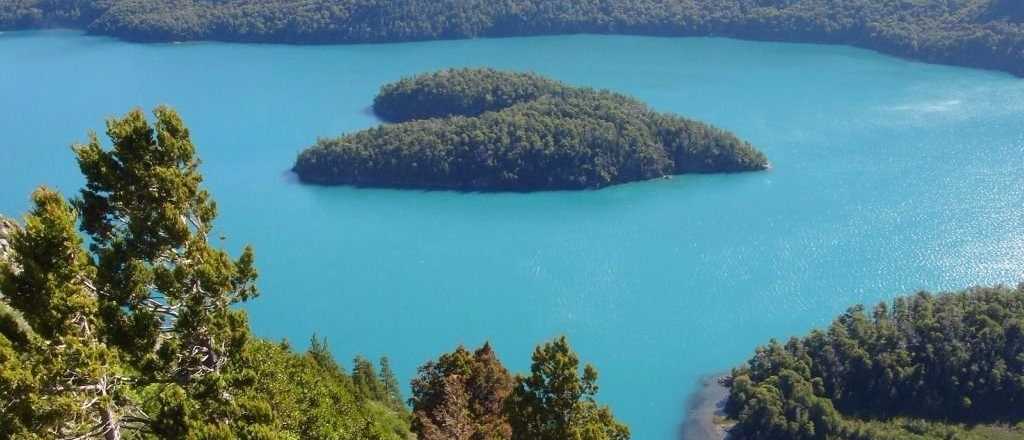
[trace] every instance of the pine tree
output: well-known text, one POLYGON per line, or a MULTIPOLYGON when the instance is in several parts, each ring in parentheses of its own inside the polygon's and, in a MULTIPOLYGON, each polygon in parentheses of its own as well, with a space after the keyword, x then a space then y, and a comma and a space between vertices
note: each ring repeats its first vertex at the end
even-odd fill
POLYGON ((75 204, 82 214, 81 230, 89 235, 97 260, 96 291, 104 300, 101 312, 110 332, 110 341, 142 365, 139 381, 174 384, 182 390, 163 389, 162 398, 171 398, 156 416, 167 435, 185 429, 189 414, 219 426, 226 415, 216 413, 224 408, 222 384, 216 377, 227 362, 240 351, 249 335, 245 313, 230 306, 256 296, 252 249, 247 247, 236 261, 207 242, 216 216, 216 206, 204 189, 189 132, 176 112, 163 106, 154 111, 155 123, 151 126, 140 109, 107 122, 107 134, 114 147, 105 151, 94 133, 87 144, 73 147, 87 184, 75 204), (199 397, 183 403, 177 396, 181 393, 199 397))
POLYGON ((356 393, 363 399, 382 402, 386 402, 386 397, 384 393, 384 387, 380 380, 373 363, 361 355, 354 357, 353 364, 352 378, 356 393))
POLYGON ((341 370, 331 354, 328 342, 326 338, 320 338, 315 332, 311 337, 309 350, 307 350, 308 355, 320 366, 328 369, 341 370))
POLYGON ((516 384, 506 404, 514 440, 562 440, 567 439, 590 440, 625 440, 630 438, 628 427, 616 420, 607 406, 599 406, 595 399, 598 390, 596 369, 589 364, 584 367, 582 377, 579 373, 579 359, 564 336, 537 347, 533 355, 530 376, 516 377, 516 384))
POLYGON ((379 360, 380 368, 380 381, 383 387, 384 401, 388 406, 397 411, 407 411, 403 401, 399 383, 391 367, 388 357, 384 356, 379 360))
POLYGON ((10 254, 0 268, 0 286, 7 322, 0 335, 0 396, 11 396, 10 403, 0 406, 0 433, 10 436, 19 435, 59 438, 82 435, 104 438, 110 440, 120 439, 126 424, 134 424, 127 418, 138 416, 137 407, 126 392, 126 373, 118 369, 118 352, 103 345, 104 334, 96 313, 101 303, 92 282, 94 271, 82 247, 82 240, 75 230, 77 217, 73 209, 55 191, 40 189, 33 194, 34 209, 26 216, 24 229, 15 229, 9 236, 10 254))

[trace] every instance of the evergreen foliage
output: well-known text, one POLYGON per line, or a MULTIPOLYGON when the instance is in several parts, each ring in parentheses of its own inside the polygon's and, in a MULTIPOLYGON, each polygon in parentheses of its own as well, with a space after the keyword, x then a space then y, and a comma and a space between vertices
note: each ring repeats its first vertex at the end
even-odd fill
POLYGON ((359 395, 350 378, 333 362, 325 343, 315 340, 310 353, 302 356, 285 347, 251 337, 245 313, 233 306, 256 296, 253 252, 247 247, 237 259, 208 243, 217 209, 204 188, 188 130, 173 109, 158 107, 152 125, 138 109, 108 122, 107 133, 113 148, 104 148, 96 135, 74 149, 86 182, 79 198, 69 202, 56 192, 42 187, 33 194, 33 208, 20 227, 4 219, 0 233, 0 438, 34 439, 69 438, 139 439, 158 438, 223 439, 315 438, 398 439, 409 437, 406 410, 388 401, 359 395), (88 251, 77 229, 88 238, 88 251))
POLYGON ((566 439, 589 440, 627 440, 631 437, 628 427, 616 420, 609 407, 598 404, 596 400, 598 372, 591 364, 584 365, 581 375, 578 356, 571 348, 565 337, 561 337, 536 348, 533 355, 530 375, 517 377, 515 386, 507 402, 508 413, 514 440, 559 440, 566 439))
POLYGON ((475 69, 451 69, 405 78, 383 86, 374 101, 373 110, 381 118, 387 121, 398 122, 452 116, 477 116, 485 112, 502 110, 517 104, 533 101, 546 95, 562 95, 571 92, 572 88, 558 82, 533 73, 514 73, 485 68, 475 69))
POLYGON ((422 440, 629 440, 629 429, 615 419, 610 409, 596 403, 597 371, 587 364, 581 374, 578 356, 572 350, 566 338, 561 337, 537 347, 534 353, 530 375, 512 377, 502 365, 488 343, 473 353, 462 347, 422 366, 413 382, 413 429, 422 440))
POLYGON ((985 438, 969 427, 978 424, 1016 424, 1024 420, 1024 286, 1013 289, 1004 287, 980 288, 956 293, 935 295, 924 293, 878 305, 868 313, 862 305, 850 309, 824 330, 780 344, 774 341, 758 349, 745 366, 734 370, 727 384, 731 390, 725 411, 738 422, 732 432, 740 439, 756 440, 841 439, 960 439, 985 438))
POLYGON ((8 0, 0 3, 0 29, 64 26, 80 27, 94 33, 141 41, 212 40, 290 43, 353 43, 583 33, 676 36, 728 36, 753 39, 854 45, 924 61, 1004 70, 1024 76, 1024 14, 1019 0, 492 0, 102 0, 8 0))
POLYGON ((385 125, 334 139, 324 139, 300 154, 293 169, 305 183, 438 188, 466 190, 541 190, 599 188, 613 184, 690 172, 733 172, 765 169, 768 163, 763 154, 730 133, 702 123, 654 111, 638 101, 612 92, 572 87, 531 74, 500 72, 489 69, 454 69, 415 77, 384 86, 375 103, 375 110, 402 123, 385 125))

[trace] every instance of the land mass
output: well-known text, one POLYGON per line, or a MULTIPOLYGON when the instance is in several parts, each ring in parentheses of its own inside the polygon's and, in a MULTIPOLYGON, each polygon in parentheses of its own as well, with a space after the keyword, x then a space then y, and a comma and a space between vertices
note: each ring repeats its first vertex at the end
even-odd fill
POLYGON ((738 423, 729 432, 737 440, 792 440, 837 439, 864 440, 994 439, 1017 440, 1024 437, 1024 335, 1024 285, 1014 288, 997 286, 942 294, 923 293, 882 304, 867 312, 863 306, 855 306, 837 318, 828 329, 782 343, 774 341, 757 349, 755 355, 743 366, 734 370, 726 381, 730 389, 724 412, 738 423))
POLYGON ((300 154, 293 169, 304 183, 368 186, 432 188, 480 191, 525 191, 593 188, 684 173, 739 172, 765 169, 769 164, 762 153, 729 132, 677 116, 655 112, 637 100, 612 92, 573 87, 532 74, 496 71, 491 69, 455 69, 417 76, 384 86, 375 100, 374 111, 383 118, 395 122, 333 139, 322 139, 300 154))
POLYGON ((923 61, 1001 70, 1024 76, 1024 4, 1018 0, 500 0, 414 0, 392 1, 370 0, 11 0, 0 3, 0 30, 64 27, 81 28, 90 33, 136 41, 155 42, 206 40, 307 44, 384 42, 583 33, 671 36, 724 36, 748 39, 852 45, 923 61))

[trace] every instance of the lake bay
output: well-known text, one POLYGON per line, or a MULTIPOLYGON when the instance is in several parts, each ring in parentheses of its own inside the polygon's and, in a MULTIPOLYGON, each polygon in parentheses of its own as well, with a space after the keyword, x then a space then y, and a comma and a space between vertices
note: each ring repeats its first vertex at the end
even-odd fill
POLYGON ((68 146, 134 106, 171 105, 181 112, 199 149, 206 181, 221 210, 218 228, 228 247, 255 246, 262 296, 245 305, 257 334, 303 346, 314 331, 326 337, 343 365, 355 354, 387 355, 406 384, 420 364, 461 343, 475 346, 489 339, 510 369, 525 371, 534 345, 564 333, 579 353, 600 370, 600 400, 611 405, 639 440, 677 438, 687 399, 702 375, 724 371, 749 357, 757 343, 807 332, 855 303, 872 303, 921 289, 950 289, 1024 279, 1024 81, 1001 73, 916 63, 848 47, 748 42, 724 39, 570 36, 351 46, 300 46, 205 43, 142 45, 60 31, 0 34, 0 213, 20 217, 28 207, 30 190, 43 183, 73 195, 82 181, 68 146), (367 110, 380 85, 414 74, 457 65, 535 71, 566 82, 628 93, 657 109, 709 122, 747 139, 769 156, 774 169, 759 173, 689 176, 613 187, 599 191, 487 194, 300 186, 288 172, 298 152, 319 138, 362 129, 379 123, 367 110))

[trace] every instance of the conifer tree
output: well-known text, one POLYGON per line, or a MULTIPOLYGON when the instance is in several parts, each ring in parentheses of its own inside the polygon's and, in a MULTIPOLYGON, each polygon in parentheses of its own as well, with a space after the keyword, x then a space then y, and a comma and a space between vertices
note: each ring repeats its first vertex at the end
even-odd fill
POLYGON ((83 435, 113 440, 121 438, 124 426, 138 415, 137 408, 125 392, 126 374, 117 367, 117 352, 101 343, 105 335, 96 315, 100 302, 92 285, 93 269, 75 229, 77 215, 57 192, 41 188, 33 196, 34 209, 26 216, 24 229, 15 229, 9 238, 11 254, 0 267, 0 292, 4 292, 7 324, 0 333, 0 396, 10 396, 11 400, 0 406, 0 434, 45 438, 64 438, 83 435))
POLYGON ((601 406, 594 400, 598 390, 596 369, 589 364, 584 367, 582 377, 579 372, 579 359, 564 336, 537 347, 533 355, 530 375, 517 377, 515 386, 507 402, 507 409, 514 440, 625 440, 631 438, 628 427, 616 420, 607 406, 601 406))
POLYGON ((81 229, 91 238, 91 249, 96 256, 96 293, 103 298, 102 317, 110 330, 109 341, 126 353, 140 368, 138 381, 175 385, 161 390, 159 399, 167 400, 155 416, 167 435, 184 430, 189 414, 216 425, 224 425, 227 415, 216 412, 225 408, 223 384, 216 376, 231 357, 238 353, 249 336, 244 313, 230 306, 256 296, 253 254, 248 246, 236 260, 207 242, 217 210, 207 191, 201 188, 202 178, 190 135, 176 111, 160 106, 154 111, 155 121, 152 127, 140 109, 108 121, 106 132, 113 146, 106 151, 95 134, 90 134, 89 143, 73 147, 87 184, 74 204, 82 214, 81 229), (182 393, 196 398, 181 400, 182 393))
POLYGON ((383 393, 386 400, 384 402, 393 409, 400 411, 407 411, 402 398, 400 386, 396 376, 391 367, 389 358, 384 356, 380 358, 380 381, 383 387, 383 393))
POLYGON ((353 364, 352 378, 356 393, 361 397, 367 400, 373 400, 382 402, 386 402, 383 385, 380 381, 373 363, 361 355, 354 357, 353 364))

